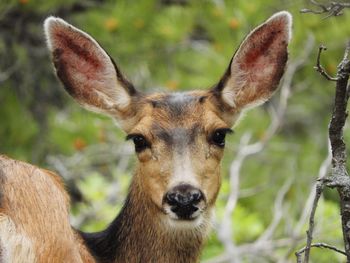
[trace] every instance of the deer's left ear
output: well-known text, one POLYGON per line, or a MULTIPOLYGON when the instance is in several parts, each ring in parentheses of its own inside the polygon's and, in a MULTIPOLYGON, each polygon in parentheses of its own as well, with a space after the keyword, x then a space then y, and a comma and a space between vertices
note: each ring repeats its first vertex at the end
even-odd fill
POLYGON ((242 43, 232 59, 226 72, 219 82, 212 91, 215 93, 222 107, 236 112, 248 107, 257 106, 270 98, 276 89, 284 71, 288 56, 287 47, 291 37, 291 31, 292 17, 288 12, 282 11, 272 16, 264 23, 252 31, 245 39, 242 43))
POLYGON ((54 17, 50 17, 45 20, 44 26, 48 47, 52 55, 52 59, 55 67, 56 73, 67 91, 78 103, 91 110, 101 112, 119 119, 126 118, 125 114, 130 108, 138 93, 131 83, 123 76, 114 62, 101 46, 89 35, 59 18, 54 17))

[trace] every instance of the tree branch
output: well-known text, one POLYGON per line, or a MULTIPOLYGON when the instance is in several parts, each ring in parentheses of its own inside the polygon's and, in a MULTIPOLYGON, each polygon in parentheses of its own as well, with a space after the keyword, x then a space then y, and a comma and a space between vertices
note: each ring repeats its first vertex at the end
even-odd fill
MULTIPOLYGON (((346 253, 343 251, 333 246, 323 243, 312 243, 314 244, 310 244, 309 248, 311 247, 324 248, 332 250, 337 252, 338 253, 342 254, 346 256, 346 253)), ((295 253, 297 257, 297 263, 302 263, 302 255, 305 251, 306 254, 307 247, 304 247, 295 253)))
POLYGON ((322 51, 328 50, 327 49, 324 45, 320 45, 318 53, 317 58, 316 66, 313 68, 328 80, 333 81, 337 81, 337 78, 331 77, 322 66, 320 62, 320 59, 322 51))
MULTIPOLYGON (((329 127, 329 137, 332 154, 332 163, 331 176, 327 177, 319 178, 316 187, 316 194, 314 200, 309 222, 309 229, 307 232, 307 244, 305 248, 296 253, 298 263, 301 263, 301 254, 305 251, 304 259, 304 263, 309 263, 310 248, 313 247, 312 243, 314 224, 314 217, 318 202, 325 185, 332 188, 337 188, 340 198, 340 205, 342 225, 343 236, 345 247, 345 251, 344 253, 347 257, 347 262, 350 262, 350 178, 348 175, 346 168, 346 161, 347 157, 346 152, 346 146, 343 137, 343 130, 347 116, 347 112, 346 110, 349 97, 349 88, 348 83, 350 72, 350 62, 348 58, 350 47, 350 41, 345 50, 343 59, 338 66, 338 70, 336 80, 336 87, 333 111, 329 127)), ((317 65, 319 65, 320 55, 324 48, 322 45, 319 49, 317 60, 317 65)), ((318 67, 315 69, 320 72, 318 67)), ((325 76, 322 72, 321 75, 325 76)))
POLYGON ((350 62, 348 58, 350 48, 350 44, 348 42, 343 59, 339 65, 338 70, 334 106, 332 116, 329 127, 329 136, 332 149, 332 174, 330 178, 326 178, 325 184, 330 187, 336 187, 340 196, 340 204, 343 234, 345 249, 347 256, 347 262, 350 262, 350 179, 346 167, 346 162, 347 156, 345 143, 343 139, 343 130, 347 116, 348 115, 346 110, 349 97, 348 89, 349 90, 348 82, 350 73, 350 62))
POLYGON ((304 263, 308 263, 309 261, 310 250, 312 246, 313 233, 314 227, 314 219, 316 210, 318 203, 319 200, 323 191, 324 185, 322 181, 319 181, 316 185, 316 191, 310 216, 309 223, 309 228, 306 233, 307 233, 307 242, 306 246, 304 250, 305 252, 304 259, 304 263))
POLYGON ((319 14, 328 13, 328 15, 327 16, 322 19, 324 19, 328 18, 332 16, 338 16, 343 15, 343 9, 348 8, 350 8, 350 3, 338 2, 330 2, 330 4, 328 6, 324 4, 319 3, 314 0, 310 0, 311 3, 319 8, 319 10, 307 9, 302 9, 301 8, 300 13, 308 13, 319 14))

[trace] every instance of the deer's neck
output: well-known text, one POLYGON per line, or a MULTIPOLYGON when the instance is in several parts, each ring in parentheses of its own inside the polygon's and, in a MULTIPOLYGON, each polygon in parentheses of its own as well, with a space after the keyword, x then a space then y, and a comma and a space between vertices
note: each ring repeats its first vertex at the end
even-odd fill
POLYGON ((96 258, 98 262, 128 262, 132 263, 141 262, 161 262, 186 263, 198 261, 200 252, 205 234, 199 229, 186 229, 182 230, 178 229, 171 229, 162 222, 162 213, 158 207, 152 202, 142 190, 140 186, 134 181, 131 186, 130 192, 120 213, 107 229, 101 232, 90 234, 81 233, 84 239, 91 252, 96 258))

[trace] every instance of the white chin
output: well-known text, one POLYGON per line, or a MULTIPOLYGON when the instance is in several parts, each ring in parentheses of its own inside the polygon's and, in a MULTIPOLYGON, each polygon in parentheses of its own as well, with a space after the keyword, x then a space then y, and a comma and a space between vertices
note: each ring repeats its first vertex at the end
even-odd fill
POLYGON ((198 216, 194 218, 189 220, 179 219, 169 215, 168 214, 166 222, 171 228, 180 229, 192 229, 197 228, 202 226, 204 222, 204 219, 202 215, 198 215, 198 216))

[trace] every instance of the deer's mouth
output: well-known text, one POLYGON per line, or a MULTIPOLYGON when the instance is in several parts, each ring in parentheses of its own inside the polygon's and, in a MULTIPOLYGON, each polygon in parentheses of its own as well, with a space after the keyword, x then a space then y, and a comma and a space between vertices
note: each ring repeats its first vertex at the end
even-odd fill
POLYGON ((201 208, 201 205, 195 205, 175 206, 171 206, 167 204, 163 205, 163 210, 167 216, 171 219, 175 221, 194 221, 200 217, 203 211, 203 208, 201 208))
POLYGON ((178 229, 192 229, 200 227, 205 222, 203 213, 202 209, 199 209, 192 213, 192 214, 184 216, 179 216, 175 213, 171 211, 172 210, 168 207, 164 207, 164 212, 166 215, 166 225, 170 226, 171 228, 178 229))
POLYGON ((201 231, 205 229, 209 231, 212 219, 213 210, 204 203, 201 203, 198 208, 197 212, 192 213, 190 217, 182 218, 173 212, 167 207, 163 208, 165 215, 163 219, 164 224, 167 229, 177 231, 201 231))

